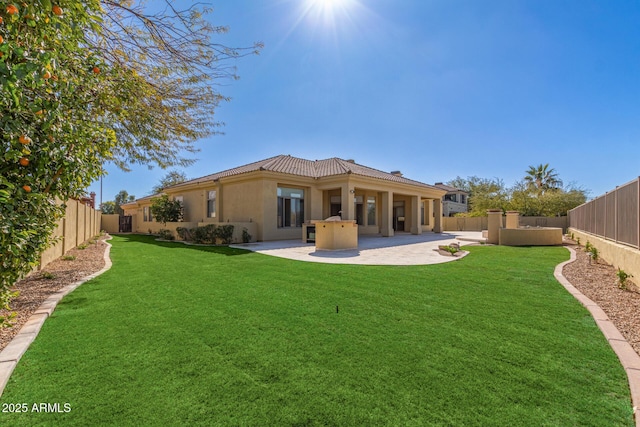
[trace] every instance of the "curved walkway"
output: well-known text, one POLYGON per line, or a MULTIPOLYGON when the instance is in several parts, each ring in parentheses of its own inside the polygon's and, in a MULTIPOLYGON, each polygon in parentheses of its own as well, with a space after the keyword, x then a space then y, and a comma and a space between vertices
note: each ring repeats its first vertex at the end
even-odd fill
POLYGON ((440 255, 437 250, 439 245, 448 245, 452 243, 468 244, 484 240, 481 232, 446 232, 444 233, 424 233, 420 235, 414 235, 406 233, 397 234, 393 237, 369 236, 365 235, 359 236, 358 249, 353 250, 317 251, 313 243, 304 243, 299 240, 273 241, 238 245, 232 246, 268 255, 296 260, 311 262, 340 264, 379 265, 421 265, 442 263, 456 260, 461 257, 446 256, 440 255))

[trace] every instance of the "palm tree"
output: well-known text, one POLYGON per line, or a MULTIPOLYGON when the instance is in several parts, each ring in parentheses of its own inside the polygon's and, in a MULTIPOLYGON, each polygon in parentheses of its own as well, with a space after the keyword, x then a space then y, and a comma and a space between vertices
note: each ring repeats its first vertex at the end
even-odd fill
POLYGON ((549 163, 542 165, 541 163, 538 167, 530 166, 526 172, 527 174, 524 179, 530 189, 534 189, 541 193, 547 190, 556 189, 562 186, 562 182, 558 177, 558 175, 554 168, 549 168, 549 163))

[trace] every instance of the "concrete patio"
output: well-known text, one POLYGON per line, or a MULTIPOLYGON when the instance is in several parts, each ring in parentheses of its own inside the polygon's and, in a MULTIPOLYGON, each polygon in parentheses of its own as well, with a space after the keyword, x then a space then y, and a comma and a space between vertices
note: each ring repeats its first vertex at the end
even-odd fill
POLYGON ((364 235, 359 237, 358 250, 317 251, 313 243, 304 243, 300 240, 273 241, 236 245, 232 246, 272 256, 310 262, 341 264, 380 265, 422 265, 442 263, 457 260, 461 257, 446 256, 440 255, 437 250, 438 246, 458 243, 462 246, 485 240, 480 232, 446 232, 442 233, 424 233, 420 235, 401 233, 392 237, 370 236, 364 235))

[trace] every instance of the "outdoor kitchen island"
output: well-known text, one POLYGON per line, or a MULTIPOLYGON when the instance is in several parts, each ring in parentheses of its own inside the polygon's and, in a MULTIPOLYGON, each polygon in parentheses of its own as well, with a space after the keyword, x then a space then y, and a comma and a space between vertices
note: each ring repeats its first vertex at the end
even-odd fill
MULTIPOLYGON (((315 242, 316 250, 336 250, 357 249, 358 245, 358 226, 354 220, 343 220, 338 217, 331 217, 324 220, 320 220, 312 221, 307 227, 315 226, 315 242)), ((306 232, 304 237, 309 237, 306 232)))

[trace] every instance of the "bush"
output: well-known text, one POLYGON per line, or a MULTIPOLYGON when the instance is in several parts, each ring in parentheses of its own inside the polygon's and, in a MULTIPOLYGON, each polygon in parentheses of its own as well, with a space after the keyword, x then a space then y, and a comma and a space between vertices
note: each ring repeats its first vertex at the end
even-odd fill
POLYGON ((166 240, 175 240, 175 238, 173 234, 170 230, 166 229, 160 229, 158 233, 158 237, 161 239, 166 240))
MULTIPOLYGON (((234 225, 229 225, 217 226, 214 224, 208 224, 208 225, 197 227, 190 229, 179 227, 176 230, 177 234, 185 241, 192 241, 199 244, 216 244, 219 239, 222 244, 231 244, 233 237, 234 225)), ((252 237, 247 233, 246 237, 243 233, 243 239, 248 236, 248 241, 252 237)))
POLYGON ((216 225, 212 224, 207 224, 209 225, 194 228, 190 230, 192 235, 192 238, 195 243, 204 244, 215 244, 217 235, 216 230, 216 225))
POLYGON ((232 242, 234 227, 233 225, 222 225, 224 226, 219 226, 216 230, 216 237, 220 239, 223 242, 221 243, 227 245, 232 242))
POLYGON ((616 273, 619 280, 619 288, 624 290, 628 290, 628 286, 627 281, 630 277, 634 277, 632 275, 627 273, 623 270, 619 268, 618 269, 617 273, 616 273))
POLYGON ((242 235, 242 239, 243 243, 248 243, 250 242, 252 237, 249 233, 247 228, 243 228, 242 235))
POLYGON ((176 232, 181 239, 185 241, 189 241, 193 240, 193 237, 190 229, 183 227, 176 227, 176 232))

